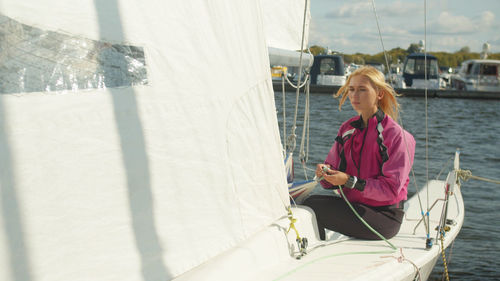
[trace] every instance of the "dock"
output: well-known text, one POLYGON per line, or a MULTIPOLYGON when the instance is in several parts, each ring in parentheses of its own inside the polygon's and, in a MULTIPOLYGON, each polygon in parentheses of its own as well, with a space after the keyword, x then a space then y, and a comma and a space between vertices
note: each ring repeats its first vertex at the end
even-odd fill
MULTIPOLYGON (((471 99, 477 99, 500 100, 500 92, 472 91, 468 91, 449 89, 427 89, 427 98, 448 98, 471 99)), ((337 92, 340 87, 339 86, 317 85, 310 85, 310 93, 317 93, 332 94, 337 92)), ((426 93, 424 89, 408 89, 396 88, 395 91, 399 94, 404 97, 425 97, 426 93)), ((282 92, 282 86, 281 82, 273 82, 273 87, 275 92, 282 92)), ((297 90, 285 82, 285 90, 288 92, 294 92, 297 90)))

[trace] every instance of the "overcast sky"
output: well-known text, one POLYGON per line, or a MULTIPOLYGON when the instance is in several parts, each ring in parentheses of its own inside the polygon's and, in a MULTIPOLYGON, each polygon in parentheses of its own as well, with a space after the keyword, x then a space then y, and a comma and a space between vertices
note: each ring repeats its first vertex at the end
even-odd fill
MULTIPOLYGON (((411 43, 417 43, 424 38, 424 22, 427 27, 427 51, 437 51, 454 52, 465 46, 469 47, 472 52, 481 52, 484 43, 488 42, 491 47, 491 51, 495 53, 500 52, 500 0, 427 0, 427 12, 425 21, 423 0, 374 0, 385 49, 389 50, 396 47, 407 49, 411 43)), ((349 54, 358 52, 370 54, 378 53, 383 50, 378 33, 377 25, 371 0, 311 0, 311 20, 309 46, 318 45, 337 51, 349 54)))

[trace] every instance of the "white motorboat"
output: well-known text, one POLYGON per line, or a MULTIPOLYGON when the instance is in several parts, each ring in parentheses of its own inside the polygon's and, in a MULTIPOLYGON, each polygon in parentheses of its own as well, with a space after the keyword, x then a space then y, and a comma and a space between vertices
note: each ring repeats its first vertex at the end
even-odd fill
POLYGON ((347 74, 345 69, 343 57, 340 55, 333 55, 318 55, 314 57, 314 62, 312 66, 310 71, 311 79, 311 84, 321 85, 342 86, 345 84, 347 78, 347 74))
POLYGON ((439 76, 439 71, 437 58, 433 55, 422 53, 412 53, 405 60, 402 71, 402 75, 397 77, 398 78, 396 85, 398 88, 431 89, 438 89, 444 87, 444 83, 439 76))
POLYGON ((467 60, 462 63, 458 73, 451 76, 451 87, 458 90, 477 91, 487 91, 500 92, 500 60, 484 59, 476 59, 472 60, 467 60))

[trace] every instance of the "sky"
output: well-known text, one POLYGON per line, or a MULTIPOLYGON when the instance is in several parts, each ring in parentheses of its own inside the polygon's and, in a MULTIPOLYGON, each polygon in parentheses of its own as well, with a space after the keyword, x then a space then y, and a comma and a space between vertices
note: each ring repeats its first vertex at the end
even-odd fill
MULTIPOLYGON (((427 0, 424 9, 424 0, 374 0, 377 15, 384 48, 388 50, 398 47, 407 49, 411 43, 427 42, 426 47, 428 51, 436 52, 441 51, 453 53, 464 47, 469 47, 471 52, 481 52, 486 41, 490 46, 490 51, 494 53, 500 52, 500 0, 427 0)), ((336 51, 348 54, 360 53, 375 54, 383 51, 373 7, 372 0, 310 0, 311 18, 309 40, 309 46, 318 45, 336 51)))

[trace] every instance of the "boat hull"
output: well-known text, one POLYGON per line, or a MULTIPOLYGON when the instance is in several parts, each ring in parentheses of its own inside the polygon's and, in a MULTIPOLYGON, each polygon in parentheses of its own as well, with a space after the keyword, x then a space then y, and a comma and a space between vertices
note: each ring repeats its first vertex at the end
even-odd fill
POLYGON ((441 244, 446 249, 454 240, 462 227, 464 216, 464 206, 459 184, 456 179, 456 175, 453 171, 448 180, 454 183, 447 186, 447 181, 432 180, 405 203, 406 214, 400 232, 393 238, 389 240, 397 249, 392 249, 383 241, 372 241, 353 239, 328 230, 326 242, 319 240, 314 214, 311 209, 303 206, 292 208, 299 236, 308 238, 309 244, 308 253, 299 259, 298 247, 295 241, 296 233, 289 230, 290 219, 285 217, 277 221, 237 247, 214 260, 182 276, 176 280, 260 280, 415 280, 420 274, 420 280, 427 280, 442 252, 441 244), (449 229, 441 241, 436 229, 442 219, 442 214, 446 207, 445 194, 448 189, 450 196, 448 202, 448 219, 454 223, 447 225, 449 229), (434 244, 426 250, 426 225, 421 220, 420 201, 423 209, 429 208, 430 234, 434 244), (429 198, 428 204, 425 198, 429 198))

